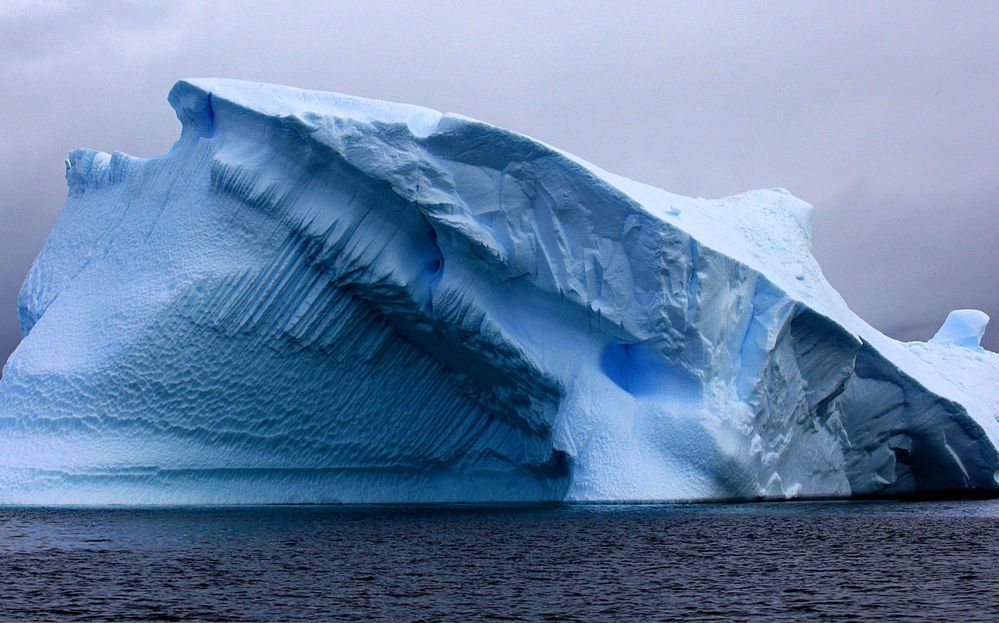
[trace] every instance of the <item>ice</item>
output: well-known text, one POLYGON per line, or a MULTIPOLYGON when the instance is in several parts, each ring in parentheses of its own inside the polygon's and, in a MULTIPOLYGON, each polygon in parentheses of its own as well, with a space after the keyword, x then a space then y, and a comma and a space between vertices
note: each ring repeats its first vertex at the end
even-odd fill
POLYGON ((951 344, 976 349, 981 349, 980 343, 986 329, 990 317, 982 311, 970 309, 951 311, 944 324, 932 338, 932 342, 942 344, 951 344))
POLYGON ((23 338, 0 379, 0 503, 111 503, 413 502, 579 500, 707 500, 993 491, 999 488, 999 356, 977 346, 987 319, 979 312, 955 312, 931 343, 901 343, 886 337, 855 316, 824 278, 811 253, 812 207, 782 189, 753 191, 718 200, 687 198, 611 174, 545 144, 466 117, 360 98, 229 80, 180 81, 168 95, 184 130, 168 154, 148 159, 78 149, 67 160, 68 201, 18 297, 23 338))

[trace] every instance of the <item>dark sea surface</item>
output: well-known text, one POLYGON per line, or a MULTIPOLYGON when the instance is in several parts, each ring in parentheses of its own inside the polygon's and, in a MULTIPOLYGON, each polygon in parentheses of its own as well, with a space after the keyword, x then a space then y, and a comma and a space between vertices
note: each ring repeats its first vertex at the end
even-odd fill
POLYGON ((624 621, 679 620, 742 621, 876 620, 999 621, 999 500, 951 502, 813 502, 711 505, 601 505, 392 508, 388 507, 264 507, 145 509, 72 509, 0 508, 0 620, 145 620, 624 621))

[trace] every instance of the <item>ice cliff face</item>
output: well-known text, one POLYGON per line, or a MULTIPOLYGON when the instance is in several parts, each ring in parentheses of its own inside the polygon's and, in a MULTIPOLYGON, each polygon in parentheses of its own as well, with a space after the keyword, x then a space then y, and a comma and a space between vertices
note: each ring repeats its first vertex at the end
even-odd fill
POLYGON ((49 503, 356 502, 713 499, 996 490, 999 486, 999 357, 977 346, 987 319, 981 312, 956 312, 932 342, 900 344, 857 319, 825 280, 810 252, 811 207, 778 188, 712 201, 682 197, 612 175, 534 140, 456 115, 338 95, 232 81, 198 80, 178 83, 168 97, 184 126, 181 138, 167 155, 149 159, 76 150, 67 162, 68 204, 25 282, 19 301, 23 341, 7 363, 0 386, 0 501, 49 503))

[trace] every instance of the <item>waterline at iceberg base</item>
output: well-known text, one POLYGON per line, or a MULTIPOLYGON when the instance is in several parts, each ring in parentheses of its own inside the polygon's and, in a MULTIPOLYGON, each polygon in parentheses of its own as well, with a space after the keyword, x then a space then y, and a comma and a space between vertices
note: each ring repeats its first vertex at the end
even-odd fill
POLYGON ((933 341, 902 344, 881 334, 854 315, 824 278, 810 251, 811 207, 779 188, 712 200, 686 198, 619 177, 537 141, 462 116, 340 95, 228 80, 180 81, 168 95, 184 131, 167 155, 148 159, 78 149, 67 160, 68 203, 20 291, 19 319, 24 339, 6 364, 0 384, 0 502, 12 504, 576 501, 691 500, 993 492, 999 489, 999 356, 978 346, 988 318, 972 310, 954 311, 933 341))

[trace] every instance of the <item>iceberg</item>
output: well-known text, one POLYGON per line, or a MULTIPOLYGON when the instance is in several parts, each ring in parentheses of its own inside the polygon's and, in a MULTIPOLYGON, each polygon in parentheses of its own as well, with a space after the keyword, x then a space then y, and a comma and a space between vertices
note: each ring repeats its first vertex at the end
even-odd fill
POLYGON ((684 197, 614 175, 556 148, 480 121, 412 106, 249 82, 201 79, 177 82, 168 98, 182 124, 181 137, 165 155, 146 159, 87 150, 73 151, 66 164, 67 204, 28 275, 17 302, 23 339, 4 367, 0 388, 0 502, 10 504, 153 504, 728 500, 928 494, 992 495, 999 487, 999 356, 979 347, 988 317, 974 310, 955 311, 931 342, 900 343, 858 319, 825 279, 811 252, 812 207, 779 187, 715 200, 684 197))

